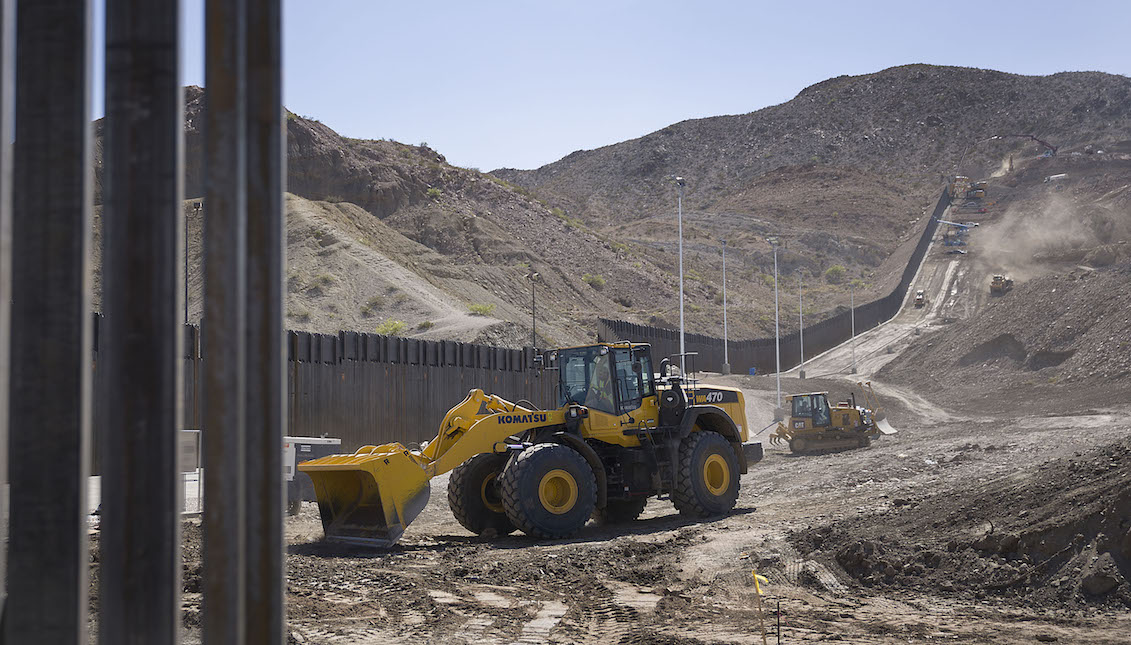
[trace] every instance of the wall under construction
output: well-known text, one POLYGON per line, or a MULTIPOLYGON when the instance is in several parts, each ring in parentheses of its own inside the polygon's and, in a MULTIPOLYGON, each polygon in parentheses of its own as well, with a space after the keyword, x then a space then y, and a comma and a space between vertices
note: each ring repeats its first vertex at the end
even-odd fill
MULTIPOLYGON (((855 327, 858 334, 873 328, 895 316, 899 311, 933 237, 939 220, 949 205, 950 198, 944 189, 911 255, 898 284, 888 295, 855 307, 855 327)), ((679 353, 679 331, 615 320, 598 319, 598 339, 605 341, 625 340, 652 343, 654 357, 674 356, 679 353)), ((729 356, 732 373, 746 373, 753 367, 760 373, 772 373, 775 369, 775 338, 729 341, 729 356)), ((852 334, 852 312, 844 312, 804 328, 804 340, 807 355, 814 356, 849 340, 852 334)), ((689 369, 721 372, 724 352, 722 339, 698 334, 685 334, 685 351, 699 354, 688 362, 689 369)), ((788 370, 800 364, 799 338, 794 334, 780 339, 781 369, 788 370)))

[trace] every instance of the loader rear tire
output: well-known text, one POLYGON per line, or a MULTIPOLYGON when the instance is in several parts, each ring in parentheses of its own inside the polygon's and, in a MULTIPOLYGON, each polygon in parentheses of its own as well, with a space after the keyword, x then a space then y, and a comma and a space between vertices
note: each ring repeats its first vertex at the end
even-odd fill
POLYGON ((733 508, 737 500, 739 489, 739 470, 736 455, 730 443, 717 432, 699 430, 688 435, 681 443, 675 487, 672 496, 673 504, 683 516, 702 518, 726 514, 733 508))
POLYGON ((509 463, 500 478, 503 505, 511 522, 526 534, 537 537, 554 539, 572 536, 582 529, 592 514, 596 503, 596 483, 593 471, 583 456, 571 447, 554 443, 542 443, 525 449, 509 463))
POLYGON ((508 454, 483 453, 469 459, 452 471, 448 485, 448 501, 454 516, 466 529, 478 535, 490 533, 501 536, 512 532, 516 529, 507 517, 502 502, 498 479, 507 462, 508 454))
POLYGON ((593 511, 593 520, 601 525, 606 526, 627 523, 635 520, 642 514, 648 501, 648 497, 637 497, 625 500, 608 500, 606 507, 602 509, 598 508, 593 511))

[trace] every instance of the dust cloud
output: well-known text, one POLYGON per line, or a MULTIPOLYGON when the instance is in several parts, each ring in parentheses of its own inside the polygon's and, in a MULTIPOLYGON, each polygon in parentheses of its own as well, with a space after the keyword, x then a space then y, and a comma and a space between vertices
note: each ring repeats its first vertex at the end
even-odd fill
POLYGON ((970 249, 987 271, 1005 273, 1017 279, 1029 279, 1071 265, 1084 263, 1095 249, 1112 243, 1117 230, 1125 228, 1127 223, 1119 221, 1130 217, 1093 204, 1076 205, 1069 195, 1051 192, 1036 203, 1030 202, 1011 205, 997 221, 984 224, 970 234, 970 249))

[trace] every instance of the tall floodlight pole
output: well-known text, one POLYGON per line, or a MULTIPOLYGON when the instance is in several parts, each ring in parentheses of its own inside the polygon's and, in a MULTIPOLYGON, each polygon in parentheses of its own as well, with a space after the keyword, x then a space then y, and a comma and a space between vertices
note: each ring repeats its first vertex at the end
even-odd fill
POLYGON ((855 311, 854 302, 854 284, 850 282, 850 311, 852 342, 851 341, 852 361, 851 373, 856 375, 857 369, 855 347, 855 320, 854 315, 855 311))
POLYGON ((778 262, 777 258, 778 242, 777 238, 767 238, 773 247, 774 269, 775 320, 775 349, 777 393, 777 400, 776 407, 781 409, 781 391, 780 370, 781 366, 780 355, 780 328, 778 278, 778 262))
POLYGON ((676 176, 674 180, 678 186, 677 220, 679 244, 679 306, 680 328, 680 374, 682 378, 686 374, 685 365, 685 358, 686 354, 685 345, 684 302, 684 281, 683 258, 682 219, 682 201, 685 184, 684 178, 676 176))
MULTIPOLYGON (((185 227, 184 238, 184 324, 189 324, 189 220, 186 216, 184 223, 185 227)), ((194 202, 193 209, 198 220, 203 227, 202 216, 202 202, 194 202)))
POLYGON ((724 238, 722 244, 723 304, 724 340, 724 355, 723 374, 730 374, 730 369, 728 343, 727 310, 726 271, 726 241, 724 238))
POLYGON ((799 271, 798 276, 799 313, 799 344, 800 350, 799 379, 805 379, 804 363, 805 361, 804 354, 804 343, 803 339, 804 333, 802 291, 802 276, 799 271))
POLYGON ((536 347, 537 343, 536 338, 536 304, 535 283, 540 274, 537 272, 533 272, 527 275, 527 276, 531 283, 532 311, 532 342, 531 346, 536 355, 536 347))

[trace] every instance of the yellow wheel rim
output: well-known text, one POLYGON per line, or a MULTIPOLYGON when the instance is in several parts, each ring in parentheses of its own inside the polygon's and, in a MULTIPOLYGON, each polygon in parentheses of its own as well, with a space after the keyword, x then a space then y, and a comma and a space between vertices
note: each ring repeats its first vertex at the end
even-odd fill
POLYGON ((708 456, 704 464, 703 471, 703 478, 707 489, 712 495, 717 496, 723 495, 729 487, 730 477, 730 469, 724 458, 718 454, 713 454, 708 456))
POLYGON ((497 477, 497 473, 492 473, 483 479, 481 486, 481 500, 484 506, 489 510, 496 513, 503 513, 504 509, 502 505, 500 496, 494 486, 497 477))
POLYGON ((576 504, 578 497, 578 486, 574 477, 567 471, 560 469, 555 469, 545 474, 540 481, 538 489, 539 499, 543 508, 554 514, 563 514, 571 510, 576 504))

